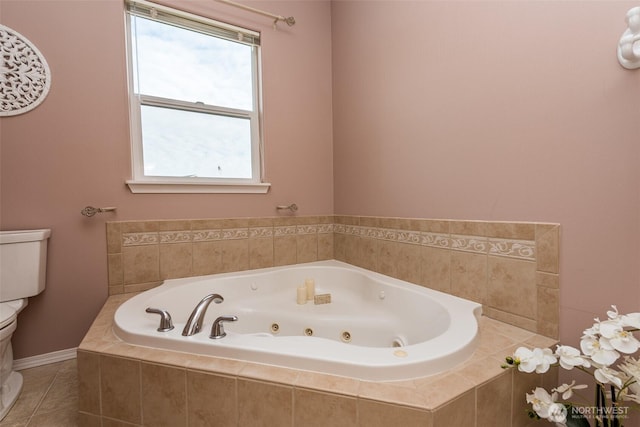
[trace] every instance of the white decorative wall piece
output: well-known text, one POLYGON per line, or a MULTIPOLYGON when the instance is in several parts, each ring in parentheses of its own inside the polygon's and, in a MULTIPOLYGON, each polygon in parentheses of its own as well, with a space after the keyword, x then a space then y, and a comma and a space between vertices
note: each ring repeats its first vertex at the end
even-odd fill
POLYGON ((617 53, 620 64, 627 69, 633 69, 640 68, 640 7, 634 7, 627 12, 626 17, 628 28, 623 34, 619 42, 617 53))
POLYGON ((0 24, 0 116, 12 116, 27 112, 37 107, 45 98, 49 92, 51 80, 50 69, 43 55, 28 39, 16 31, 0 24))

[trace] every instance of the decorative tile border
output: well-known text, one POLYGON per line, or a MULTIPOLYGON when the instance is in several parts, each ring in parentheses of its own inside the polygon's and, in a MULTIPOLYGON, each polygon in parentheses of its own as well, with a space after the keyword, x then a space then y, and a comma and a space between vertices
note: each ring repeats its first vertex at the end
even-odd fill
POLYGON ((334 229, 334 224, 318 224, 317 226, 317 230, 318 234, 322 234, 333 233, 334 229))
POLYGON ((536 241, 507 239, 499 239, 468 235, 461 235, 401 230, 385 228, 369 227, 338 224, 334 224, 333 229, 336 233, 388 241, 392 241, 452 250, 528 260, 536 261, 536 241))
POLYGON ((274 227, 274 235, 277 237, 281 236, 294 235, 298 232, 295 226, 282 226, 280 227, 274 227))
POLYGON ((249 231, 249 237, 252 238, 266 238, 273 237, 274 233, 273 227, 259 227, 257 228, 250 228, 249 231))
POLYGON ((238 228, 184 231, 145 232, 122 233, 122 246, 136 246, 181 243, 277 237, 329 233, 336 233, 388 241, 394 241, 411 244, 467 252, 536 261, 536 241, 491 238, 469 235, 461 235, 402 230, 387 228, 358 226, 341 224, 309 224, 311 225, 238 228))
POLYGON ((147 245, 197 242, 245 239, 252 238, 262 238, 303 235, 333 233, 334 229, 334 224, 314 224, 310 225, 266 227, 237 228, 202 230, 193 230, 153 232, 144 232, 122 233, 122 246, 140 246, 147 245))
POLYGON ((442 248, 446 249, 450 247, 450 240, 448 235, 444 234, 432 233, 426 232, 421 234, 422 240, 420 245, 433 247, 438 248, 442 248))
POLYGON ((158 233, 124 233, 122 236, 122 245, 125 246, 153 245, 158 244, 158 233))
POLYGON ((489 254, 493 255, 509 257, 535 261, 536 259, 536 249, 535 242, 530 241, 510 240, 505 240, 489 239, 489 254))
POLYGON ((249 228, 237 228, 235 229, 222 229, 222 236, 221 240, 230 240, 247 239, 249 236, 249 228))
POLYGON ((191 242, 192 236, 190 232, 182 231, 173 231, 169 232, 160 232, 160 243, 164 244, 169 243, 182 243, 191 242))
POLYGON ((296 234, 317 234, 318 226, 316 225, 302 225, 296 227, 296 234))
POLYGON ((222 239, 222 230, 200 230, 196 231, 192 231, 193 237, 193 241, 196 242, 214 241, 222 239))
POLYGON ((422 241, 421 236, 419 232, 407 231, 398 231, 394 234, 396 234, 396 240, 400 242, 420 245, 422 241))
POLYGON ((488 253, 488 241, 486 237, 452 235, 450 238, 450 245, 451 249, 467 252, 479 253, 484 254, 488 253))

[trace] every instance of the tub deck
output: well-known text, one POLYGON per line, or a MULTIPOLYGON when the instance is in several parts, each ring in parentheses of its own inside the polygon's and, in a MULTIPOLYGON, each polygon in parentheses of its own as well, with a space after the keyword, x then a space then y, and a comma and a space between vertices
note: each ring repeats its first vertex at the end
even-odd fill
POLYGON ((336 417, 348 422, 339 425, 384 425, 384 420, 401 424, 433 427, 459 425, 498 426, 526 426, 531 421, 526 417, 524 393, 543 383, 544 376, 523 374, 500 368, 504 358, 520 346, 537 347, 550 347, 558 341, 484 316, 480 320, 480 338, 477 349, 469 360, 440 374, 400 381, 376 382, 211 356, 196 355, 127 344, 113 334, 113 316, 118 306, 136 294, 110 296, 78 348, 80 421, 88 424, 102 418, 127 422, 138 425, 206 425, 207 416, 226 422, 219 425, 255 425, 245 417, 258 415, 271 421, 281 419, 286 426, 335 425, 336 417), (211 396, 202 396, 201 391, 215 383, 212 393, 219 393, 226 386, 230 392, 225 395, 226 404, 211 404, 211 396), (204 377, 212 381, 204 385, 198 382, 204 377), (270 405, 265 399, 275 399, 270 405), (330 405, 328 409, 322 410, 323 405, 330 405), (459 424, 450 417, 461 420, 459 424))

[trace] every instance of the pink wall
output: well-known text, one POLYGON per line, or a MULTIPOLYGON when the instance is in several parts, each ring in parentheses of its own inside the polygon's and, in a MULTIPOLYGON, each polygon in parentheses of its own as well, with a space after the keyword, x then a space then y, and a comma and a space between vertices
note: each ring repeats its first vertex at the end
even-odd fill
POLYGON ((625 14, 637 1, 564 2, 560 1, 442 1, 376 2, 338 1, 332 2, 335 214, 350 214, 488 220, 511 220, 561 222, 561 340, 576 345, 583 329, 591 325, 594 316, 604 317, 610 304, 617 304, 621 311, 640 311, 640 198, 640 70, 627 71, 617 63, 616 45, 625 27, 625 14))
POLYGON ((209 0, 168 2, 232 23, 262 31, 265 123, 266 176, 272 187, 267 195, 159 195, 131 194, 123 182, 130 177, 127 102, 125 68, 123 2, 115 0, 49 1, 0 0, 0 22, 27 36, 44 55, 52 71, 52 88, 44 103, 29 113, 1 119, 1 197, 0 226, 3 230, 47 227, 53 230, 49 248, 48 279, 46 292, 32 299, 19 318, 19 326, 13 340, 15 357, 20 358, 77 346, 107 296, 105 220, 118 220, 274 216, 276 204, 297 202, 300 215, 333 214, 330 6, 328 2, 302 1, 272 2, 260 1, 259 7, 279 14, 295 16, 297 24, 290 28, 282 24, 274 32, 271 20, 209 0), (117 213, 85 218, 79 212, 86 205, 118 207, 117 213))

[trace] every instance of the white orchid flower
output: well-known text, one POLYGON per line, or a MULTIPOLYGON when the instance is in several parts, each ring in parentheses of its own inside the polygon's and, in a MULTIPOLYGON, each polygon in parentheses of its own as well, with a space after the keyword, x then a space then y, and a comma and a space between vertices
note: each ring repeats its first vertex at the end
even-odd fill
POLYGON ((558 362, 550 349, 546 348, 545 349, 535 348, 533 350, 523 347, 519 347, 514 354, 514 359, 520 371, 530 373, 534 371, 537 373, 543 373, 547 372, 551 364, 558 362))
MULTIPOLYGON (((552 364, 559 364, 563 369, 571 370, 576 367, 593 375, 599 386, 607 384, 611 386, 611 394, 608 398, 630 402, 629 405, 640 404, 640 357, 634 358, 625 355, 624 360, 619 362, 621 354, 632 354, 640 351, 640 341, 633 333, 640 330, 640 312, 625 314, 621 314, 613 304, 606 313, 607 319, 602 321, 596 317, 592 327, 584 330, 580 342, 579 349, 566 345, 557 345, 555 352, 550 349, 519 347, 512 357, 506 357, 507 364, 502 367, 517 367, 519 371, 530 373, 546 373, 552 364)), ((538 386, 532 393, 526 395, 528 402, 539 417, 547 420, 561 427, 567 427, 567 407, 562 403, 556 402, 559 396, 565 401, 569 401, 577 390, 586 389, 588 385, 582 384, 578 385, 573 381, 569 384, 563 384, 551 390, 551 394, 538 386)), ((617 405, 613 402, 611 408, 617 405)))
POLYGON ((602 337, 606 338, 613 348, 616 350, 626 354, 631 354, 636 352, 640 347, 640 343, 631 332, 624 330, 624 326, 621 319, 617 319, 615 320, 605 321, 600 323, 600 333, 602 337))
POLYGON ((600 324, 599 319, 595 318, 596 322, 589 328, 584 330, 583 333, 583 339, 589 337, 598 337, 600 332, 599 330, 600 324))
POLYGON ((603 337, 600 338, 587 336, 582 338, 580 345, 582 351, 585 355, 590 357, 592 361, 600 365, 609 366, 613 364, 620 356, 620 355, 609 342, 609 340, 603 337))
POLYGON ((633 328, 638 329, 640 329, 640 313, 628 313, 630 314, 623 315, 621 320, 624 326, 633 328))
POLYGON ((607 315, 609 318, 610 319, 616 319, 619 317, 619 313, 616 305, 613 305, 611 306, 613 310, 611 310, 607 311, 607 315))
POLYGON ((611 384, 615 385, 618 389, 622 388, 623 382, 621 376, 619 372, 610 368, 606 366, 603 366, 596 369, 593 374, 597 381, 603 384, 611 384))
POLYGON ((527 402, 531 404, 533 409, 540 418, 547 419, 552 422, 563 423, 566 421, 566 409, 562 404, 556 403, 557 393, 550 394, 544 389, 538 386, 532 393, 526 395, 527 402))
POLYGON ((552 390, 553 391, 563 394, 561 396, 563 400, 567 400, 571 398, 573 394, 573 390, 575 390, 584 389, 588 387, 587 385, 575 385, 575 380, 570 384, 563 384, 560 386, 552 390))
POLYGON ((559 358, 559 362, 561 366, 565 369, 570 370, 577 366, 581 366, 587 368, 591 366, 588 360, 584 357, 582 355, 579 350, 574 348, 570 346, 562 345, 558 345, 555 353, 559 358))
POLYGON ((548 409, 549 414, 547 418, 550 422, 556 423, 556 427, 566 427, 567 415, 567 410, 565 406, 559 403, 554 403, 550 405, 549 410, 548 409))

